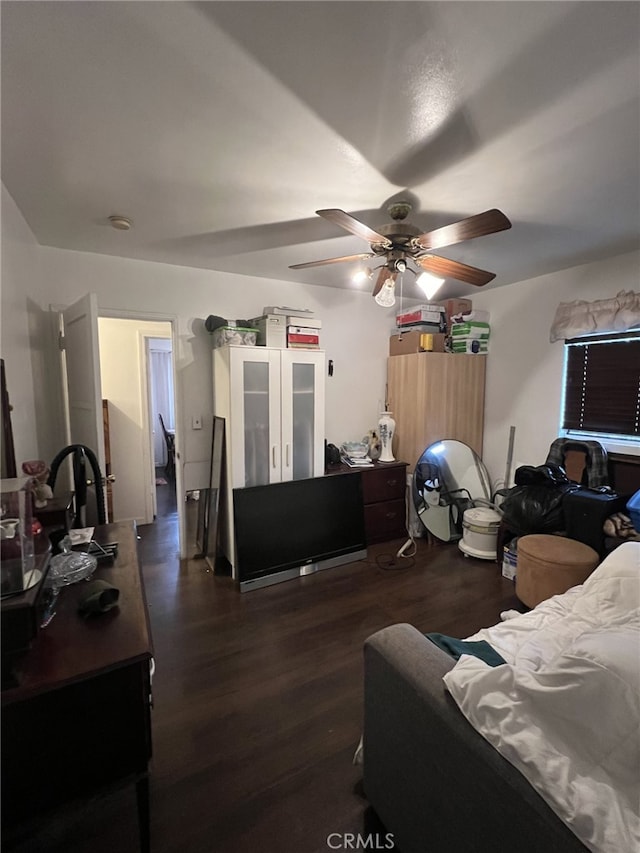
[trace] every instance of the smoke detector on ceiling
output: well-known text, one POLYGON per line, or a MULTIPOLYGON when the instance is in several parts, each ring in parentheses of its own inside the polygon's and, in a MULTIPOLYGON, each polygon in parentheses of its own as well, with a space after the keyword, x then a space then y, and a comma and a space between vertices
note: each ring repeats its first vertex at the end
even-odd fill
POLYGON ((109 221, 113 228, 117 230, 129 230, 132 226, 132 221, 128 218, 123 216, 114 215, 109 216, 109 221))

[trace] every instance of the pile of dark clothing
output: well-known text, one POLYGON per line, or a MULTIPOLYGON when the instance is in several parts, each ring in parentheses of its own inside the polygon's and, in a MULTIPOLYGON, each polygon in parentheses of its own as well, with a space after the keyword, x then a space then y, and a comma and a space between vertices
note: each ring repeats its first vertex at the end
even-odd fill
POLYGON ((506 524, 511 531, 519 536, 534 533, 553 533, 564 529, 563 498, 570 492, 581 488, 579 484, 571 481, 562 467, 553 463, 537 466, 520 466, 515 473, 515 486, 508 491, 500 507, 506 524))

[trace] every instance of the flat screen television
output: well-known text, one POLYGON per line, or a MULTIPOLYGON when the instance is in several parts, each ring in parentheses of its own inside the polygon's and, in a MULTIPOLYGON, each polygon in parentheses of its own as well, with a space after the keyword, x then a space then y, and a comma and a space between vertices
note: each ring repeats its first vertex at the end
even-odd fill
POLYGON ((357 473, 346 473, 233 490, 237 562, 237 576, 242 592, 366 557, 366 548, 361 476, 357 473))

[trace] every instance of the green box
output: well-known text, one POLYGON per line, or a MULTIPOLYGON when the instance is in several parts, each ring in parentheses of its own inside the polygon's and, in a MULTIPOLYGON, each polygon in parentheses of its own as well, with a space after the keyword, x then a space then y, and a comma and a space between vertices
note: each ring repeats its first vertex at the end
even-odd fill
POLYGON ((452 349, 453 353, 486 354, 488 351, 488 341, 470 337, 464 338, 452 339, 452 349))
POLYGON ((490 333, 490 326, 487 322, 473 321, 467 321, 462 323, 453 323, 451 331, 451 335, 454 340, 460 337, 466 337, 474 339, 488 340, 490 333))

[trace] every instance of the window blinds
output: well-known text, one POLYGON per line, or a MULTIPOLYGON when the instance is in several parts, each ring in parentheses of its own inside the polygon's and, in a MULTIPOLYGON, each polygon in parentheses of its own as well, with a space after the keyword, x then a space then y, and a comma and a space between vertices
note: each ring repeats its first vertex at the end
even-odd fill
POLYGON ((567 342, 563 429, 629 436, 640 436, 640 336, 634 335, 603 336, 572 339, 567 342))

